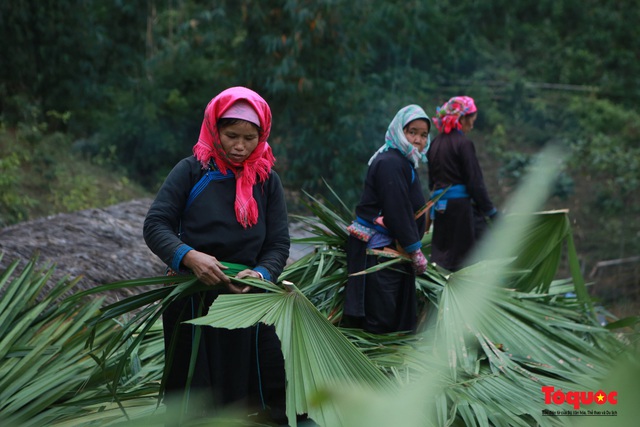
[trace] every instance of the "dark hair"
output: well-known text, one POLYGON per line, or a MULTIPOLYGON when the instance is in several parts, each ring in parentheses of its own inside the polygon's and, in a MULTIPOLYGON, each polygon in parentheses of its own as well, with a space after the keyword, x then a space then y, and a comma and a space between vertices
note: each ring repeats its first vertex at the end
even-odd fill
POLYGON ((234 118, 221 118, 217 121, 216 125, 218 129, 219 130, 232 125, 242 122, 250 123, 252 125, 256 128, 259 134, 262 132, 260 127, 256 125, 255 124, 242 119, 234 118))

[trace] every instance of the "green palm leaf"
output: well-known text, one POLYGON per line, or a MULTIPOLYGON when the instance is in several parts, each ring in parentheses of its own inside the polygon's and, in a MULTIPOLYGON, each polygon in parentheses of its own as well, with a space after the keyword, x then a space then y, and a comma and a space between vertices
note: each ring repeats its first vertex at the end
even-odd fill
MULTIPOLYGON (((115 401, 106 384, 111 380, 107 373, 122 359, 122 352, 117 352, 106 362, 104 371, 99 369, 86 347, 90 332, 85 323, 98 314, 102 300, 98 299, 89 300, 61 298, 75 286, 75 282, 60 281, 44 293, 46 283, 50 278, 54 269, 36 270, 34 258, 18 275, 17 263, 13 263, 1 276, 0 281, 4 291, 0 303, 2 354, 0 358, 0 425, 37 426, 52 425, 65 419, 73 419, 87 412, 86 402, 101 402, 96 405, 115 401)), ((153 404, 162 365, 153 361, 158 352, 147 352, 146 343, 142 343, 135 354, 127 358, 131 363, 127 364, 125 382, 130 385, 128 397, 124 392, 118 399, 144 398, 149 403, 153 404)), ((109 342, 113 334, 118 332, 115 324, 99 325, 96 332, 95 347, 99 352, 109 342)), ((120 408, 119 417, 123 414, 120 408)))
POLYGON ((247 327, 259 322, 274 325, 280 339, 285 362, 287 382, 287 413, 290 424, 295 426, 296 414, 308 413, 310 417, 321 425, 332 426, 344 425, 341 420, 343 416, 330 401, 323 401, 317 405, 309 405, 315 400, 328 388, 342 386, 348 384, 361 386, 365 384, 375 388, 389 388, 392 384, 375 365, 334 327, 299 290, 292 286, 287 289, 270 286, 267 294, 231 295, 221 295, 212 305, 208 315, 188 322, 193 324, 229 328, 238 328, 247 327), (236 315, 239 311, 243 312, 242 316, 236 315))
POLYGON ((564 243, 570 230, 566 211, 555 211, 551 212, 542 212, 535 215, 533 222, 523 234, 523 244, 517 251, 518 256, 512 265, 514 269, 530 269, 531 273, 523 277, 513 285, 516 289, 526 292, 537 291, 546 292, 557 271, 564 243))

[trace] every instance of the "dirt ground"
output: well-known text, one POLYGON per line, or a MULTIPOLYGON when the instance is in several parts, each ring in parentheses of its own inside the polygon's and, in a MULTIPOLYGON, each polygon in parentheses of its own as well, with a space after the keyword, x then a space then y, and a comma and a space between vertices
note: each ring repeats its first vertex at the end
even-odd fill
MULTIPOLYGON (((61 280, 80 278, 76 289, 82 290, 103 284, 124 280, 147 277, 163 276, 166 267, 147 247, 143 239, 142 232, 144 218, 151 203, 152 199, 138 199, 100 209, 91 209, 41 218, 0 229, 0 272, 16 259, 24 266, 33 256, 38 255, 38 266, 44 268, 52 264, 56 267, 48 286, 53 286, 61 280)), ((290 252, 290 261, 297 259, 313 248, 309 246, 293 243, 290 252)), ((133 290, 123 289, 107 296, 108 301, 122 299, 140 291, 139 287, 133 290)), ((290 227, 292 238, 299 237, 305 234, 299 224, 293 223, 290 227)))

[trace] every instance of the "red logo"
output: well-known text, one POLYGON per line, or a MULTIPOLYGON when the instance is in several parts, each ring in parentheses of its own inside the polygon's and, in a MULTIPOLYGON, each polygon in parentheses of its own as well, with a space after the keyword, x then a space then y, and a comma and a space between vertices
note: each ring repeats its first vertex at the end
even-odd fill
POLYGON ((601 390, 596 392, 574 391, 569 391, 565 393, 561 390, 556 390, 551 386, 543 386, 541 389, 545 396, 545 404, 552 404, 560 405, 566 403, 572 405, 575 410, 580 409, 580 405, 588 405, 594 403, 601 405, 608 402, 613 405, 618 404, 617 395, 617 391, 612 391, 608 393, 601 390))

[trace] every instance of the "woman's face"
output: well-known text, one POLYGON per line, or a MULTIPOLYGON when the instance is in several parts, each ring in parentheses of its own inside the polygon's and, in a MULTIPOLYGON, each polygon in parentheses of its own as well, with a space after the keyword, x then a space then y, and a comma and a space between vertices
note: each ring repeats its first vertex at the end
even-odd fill
POLYGON ((427 143, 429 131, 429 125, 426 120, 418 119, 411 122, 407 125, 403 129, 405 136, 409 142, 421 152, 425 149, 427 143))
POLYGON ((460 123, 462 127, 461 130, 463 133, 467 133, 473 129, 474 127, 474 123, 477 117, 477 113, 472 114, 464 116, 460 119, 460 123))
POLYGON ((259 139, 259 133, 257 128, 254 124, 240 119, 238 122, 224 127, 219 130, 221 144, 228 160, 232 163, 238 164, 243 162, 248 158, 258 145, 259 139))

